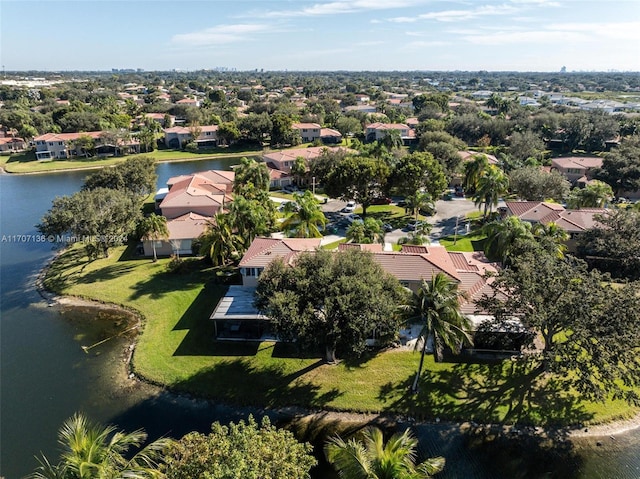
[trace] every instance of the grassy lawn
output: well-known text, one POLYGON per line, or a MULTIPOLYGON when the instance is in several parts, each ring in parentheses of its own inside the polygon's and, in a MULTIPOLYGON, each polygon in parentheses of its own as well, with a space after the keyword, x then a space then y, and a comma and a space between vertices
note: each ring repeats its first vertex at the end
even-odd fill
MULTIPOLYGON (((97 159, 93 158, 84 158, 69 160, 60 160, 40 161, 36 160, 35 153, 30 152, 7 156, 0 156, 0 166, 10 173, 33 173, 59 171, 73 169, 89 169, 112 165, 123 162, 135 155, 97 159)), ((236 151, 230 148, 214 148, 195 153, 177 150, 159 150, 149 153, 142 153, 154 158, 158 161, 221 159, 249 157, 259 157, 261 150, 248 150, 236 151)))
POLYGON ((467 235, 458 235, 457 238, 452 235, 438 239, 439 243, 445 247, 449 251, 459 251, 463 252, 484 251, 484 243, 487 236, 479 232, 472 232, 467 235))
MULTIPOLYGON (((414 219, 414 215, 405 213, 405 208, 391 204, 389 205, 374 205, 367 208, 367 216, 375 218, 380 220, 384 223, 389 223, 395 228, 404 228, 410 220, 414 219)), ((361 215, 362 215, 362 209, 359 205, 354 212, 361 215)), ((419 215, 417 219, 429 221, 429 217, 419 215)))
POLYGON ((87 262, 81 249, 72 249, 64 253, 52 267, 46 279, 46 285, 55 291, 128 306, 140 312, 145 320, 133 361, 136 372, 148 379, 174 389, 237 404, 253 404, 267 407, 297 405, 314 408, 375 412, 384 411, 401 413, 424 419, 467 420, 548 425, 583 422, 599 422, 630 415, 636 411, 619 402, 610 401, 603 405, 582 402, 553 381, 543 381, 528 369, 510 361, 489 364, 457 362, 434 363, 432 356, 427 356, 420 394, 411 397, 408 390, 419 361, 419 353, 409 350, 395 349, 354 360, 346 360, 337 365, 327 365, 317 356, 297 357, 288 345, 270 342, 249 343, 215 342, 212 322, 208 318, 226 288, 214 282, 215 270, 194 259, 187 260, 185 271, 179 274, 168 273, 165 268, 168 260, 132 259, 128 248, 120 247, 111 249, 110 258, 87 262))

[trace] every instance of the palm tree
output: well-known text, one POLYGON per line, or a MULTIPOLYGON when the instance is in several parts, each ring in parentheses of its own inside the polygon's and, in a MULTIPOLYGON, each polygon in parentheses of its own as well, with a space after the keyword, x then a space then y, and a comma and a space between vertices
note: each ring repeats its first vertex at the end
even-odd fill
POLYGON ((398 149, 403 146, 403 142, 400 131, 395 129, 390 129, 385 131, 384 137, 379 141, 390 150, 398 149))
POLYGON ((161 439, 151 443, 132 455, 129 449, 140 447, 148 437, 144 431, 140 430, 129 433, 118 431, 112 426, 105 426, 91 423, 82 414, 76 414, 63 424, 58 433, 58 441, 62 449, 61 458, 59 464, 51 464, 44 454, 39 460, 40 466, 28 477, 32 479, 90 479, 97 478, 112 479, 128 477, 141 479, 163 477, 157 466, 171 440, 161 439))
POLYGON ((239 166, 235 169, 235 173, 233 191, 236 194, 243 194, 245 188, 250 184, 258 190, 269 191, 270 177, 269 171, 265 163, 255 161, 254 159, 250 159, 243 157, 239 166))
POLYGON ((329 462, 338 470, 340 477, 347 479, 427 479, 443 470, 446 460, 442 457, 430 458, 416 465, 416 452, 418 441, 407 428, 402 434, 396 433, 385 444, 382 431, 376 427, 368 427, 362 433, 362 441, 352 437, 347 442, 338 436, 330 438, 325 446, 325 454, 329 462))
POLYGON ((497 206, 500 197, 507 192, 509 183, 508 177, 504 172, 494 165, 490 165, 482 174, 478 180, 476 190, 473 198, 474 202, 479 208, 484 205, 483 218, 485 221, 491 211, 493 206, 497 206))
POLYGON ((354 221, 349 227, 346 232, 346 239, 355 243, 365 243, 363 244, 379 243, 384 244, 385 235, 381 220, 369 217, 364 219, 364 221, 354 221))
POLYGON ((406 204, 405 211, 410 211, 414 216, 417 221, 420 211, 435 211, 435 206, 432 198, 429 193, 418 190, 413 194, 406 197, 406 204))
POLYGON ((308 190, 301 194, 296 194, 295 199, 297 206, 285 220, 282 224, 282 229, 290 236, 301 238, 315 238, 323 236, 319 227, 325 225, 327 220, 318 203, 311 192, 308 190))
POLYGON ((218 212, 209 223, 205 231, 199 238, 200 248, 200 252, 206 254, 215 266, 223 266, 232 261, 239 260, 244 250, 244 243, 241 237, 234 232, 231 215, 218 212))
POLYGON ((609 185, 599 180, 592 180, 588 185, 581 189, 576 187, 572 190, 568 200, 568 206, 571 208, 602 208, 613 196, 613 191, 609 185))
POLYGON ((522 220, 516 216, 509 216, 503 220, 497 220, 486 224, 483 228, 483 233, 487 235, 484 247, 485 254, 490 258, 499 259, 505 266, 513 253, 514 247, 518 241, 527 240, 534 240, 531 224, 522 220))
POLYGON ((401 310, 406 314, 408 321, 419 319, 423 326, 419 336, 422 340, 422 349, 419 367, 412 386, 411 390, 415 395, 418 390, 418 383, 424 363, 424 357, 426 353, 428 338, 432 336, 434 340, 434 354, 436 362, 441 362, 443 358, 443 350, 446 345, 455 353, 459 352, 462 343, 473 344, 469 332, 472 323, 460 310, 460 299, 466 297, 464 293, 458 289, 458 284, 452 280, 441 271, 429 281, 423 279, 421 285, 417 293, 412 293, 409 303, 401 306, 401 310))
POLYGON ((165 240, 169 238, 169 230, 168 230, 166 217, 153 213, 142 220, 140 227, 143 240, 147 240, 151 241, 153 250, 153 261, 157 262, 156 241, 165 240))
POLYGON ((545 224, 541 223, 536 223, 532 229, 533 236, 539 241, 547 241, 554 247, 557 257, 562 258, 567 249, 566 243, 569 238, 569 234, 554 222, 550 222, 545 224))
POLYGON ((470 192, 475 192, 480 178, 489 166, 488 158, 483 154, 478 154, 473 156, 472 160, 465 163, 464 167, 465 175, 463 183, 463 187, 470 192))

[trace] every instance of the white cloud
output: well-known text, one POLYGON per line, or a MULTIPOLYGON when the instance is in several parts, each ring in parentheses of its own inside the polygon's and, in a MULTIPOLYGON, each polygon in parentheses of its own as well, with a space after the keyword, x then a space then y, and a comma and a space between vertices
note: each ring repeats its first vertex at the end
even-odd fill
POLYGON ((247 40, 251 38, 251 34, 266 32, 271 28, 267 25, 261 24, 235 24, 231 25, 220 25, 195 32, 172 35, 171 42, 175 44, 194 46, 206 46, 233 43, 247 40))
POLYGON ((588 40, 589 36, 579 32, 551 31, 541 31, 522 31, 518 32, 508 31, 489 33, 467 35, 463 38, 471 43, 479 45, 507 45, 517 43, 540 44, 562 44, 568 42, 583 42, 588 40))
POLYGON ((325 3, 317 3, 310 6, 299 9, 291 10, 274 10, 262 14, 261 16, 275 18, 302 17, 322 16, 377 10, 384 10, 410 7, 425 3, 427 0, 339 0, 325 3))
POLYGON ((450 42, 440 41, 412 41, 414 42, 409 42, 407 45, 408 48, 420 48, 439 47, 443 46, 450 45, 450 42))
POLYGON ((640 22, 636 21, 634 22, 621 22, 599 23, 574 23, 552 24, 547 27, 550 31, 563 31, 584 33, 593 36, 604 38, 623 40, 629 40, 640 41, 640 22))
POLYGON ((421 14, 414 17, 397 17, 389 19, 390 22, 403 23, 415 22, 421 20, 434 20, 442 22, 465 21, 484 16, 490 16, 514 14, 520 11, 517 7, 505 4, 503 5, 485 5, 471 9, 462 10, 451 10, 437 11, 421 14))

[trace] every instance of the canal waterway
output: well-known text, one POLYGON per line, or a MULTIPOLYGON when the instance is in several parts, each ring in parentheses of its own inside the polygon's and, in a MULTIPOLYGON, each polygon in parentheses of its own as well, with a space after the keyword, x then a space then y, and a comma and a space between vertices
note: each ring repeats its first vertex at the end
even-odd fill
MULTIPOLYGON (((63 421, 80 410, 96 421, 115 424, 122 429, 131 430, 142 427, 153 437, 181 435, 190 430, 206 431, 213 421, 239 420, 248 412, 159 392, 156 388, 133 382, 122 387, 115 366, 126 360, 125 350, 132 339, 126 335, 119 335, 115 327, 126 329, 126 318, 115 318, 106 311, 69 309, 50 305, 35 290, 35 279, 43 267, 56 254, 51 243, 38 241, 35 226, 57 196, 72 194, 79 189, 87 172, 76 171, 38 175, 0 175, 0 349, 0 475, 7 479, 17 479, 32 471, 37 464, 34 456, 42 452, 50 458, 57 458, 56 433, 63 421), (86 351, 82 348, 112 336, 116 337, 86 351)), ((444 455, 448 462, 443 478, 495 479, 510 478, 619 479, 640 479, 640 434, 638 430, 611 438, 583 439, 574 449, 561 446, 546 450, 536 439, 481 440, 459 434, 454 429, 443 427, 418 427, 416 431, 421 440, 421 452, 427 455, 444 455)), ((163 163, 158 165, 159 186, 164 186, 168 177, 208 169, 229 169, 237 160, 205 160, 197 162, 163 163)))

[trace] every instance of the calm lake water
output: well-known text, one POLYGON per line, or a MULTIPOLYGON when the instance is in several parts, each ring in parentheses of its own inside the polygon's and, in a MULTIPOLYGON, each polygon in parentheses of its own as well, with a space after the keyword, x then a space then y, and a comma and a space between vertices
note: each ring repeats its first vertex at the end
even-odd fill
MULTIPOLYGON (((156 393, 153 388, 141 387, 114 393, 113 363, 120 361, 127 338, 115 338, 84 353, 82 347, 114 335, 113 320, 94 313, 65 311, 47 305, 34 288, 34 281, 38 273, 55 252, 51 244, 36 242, 23 235, 36 235, 35 225, 49 208, 54 197, 73 193, 79 189, 87 172, 70 172, 42 175, 0 175, 0 236, 5 239, 0 245, 0 475, 8 479, 17 479, 32 471, 37 464, 33 456, 41 451, 53 459, 57 458, 56 433, 62 422, 77 411, 84 411, 92 420, 115 424, 126 431, 142 427, 153 437, 164 435, 179 436, 190 430, 206 431, 213 420, 236 421, 246 414, 227 407, 156 393)), ((603 447, 596 446, 596 439, 590 439, 571 450, 558 447, 549 451, 542 448, 534 441, 478 441, 443 428, 419 427, 416 431, 421 440, 421 451, 428 455, 444 455, 448 461, 443 478, 495 479, 534 478, 595 479, 640 479, 640 431, 602 440, 603 447)), ((237 161, 206 161, 165 164, 158 165, 159 186, 164 186, 168 177, 205 169, 227 169, 237 161)))

